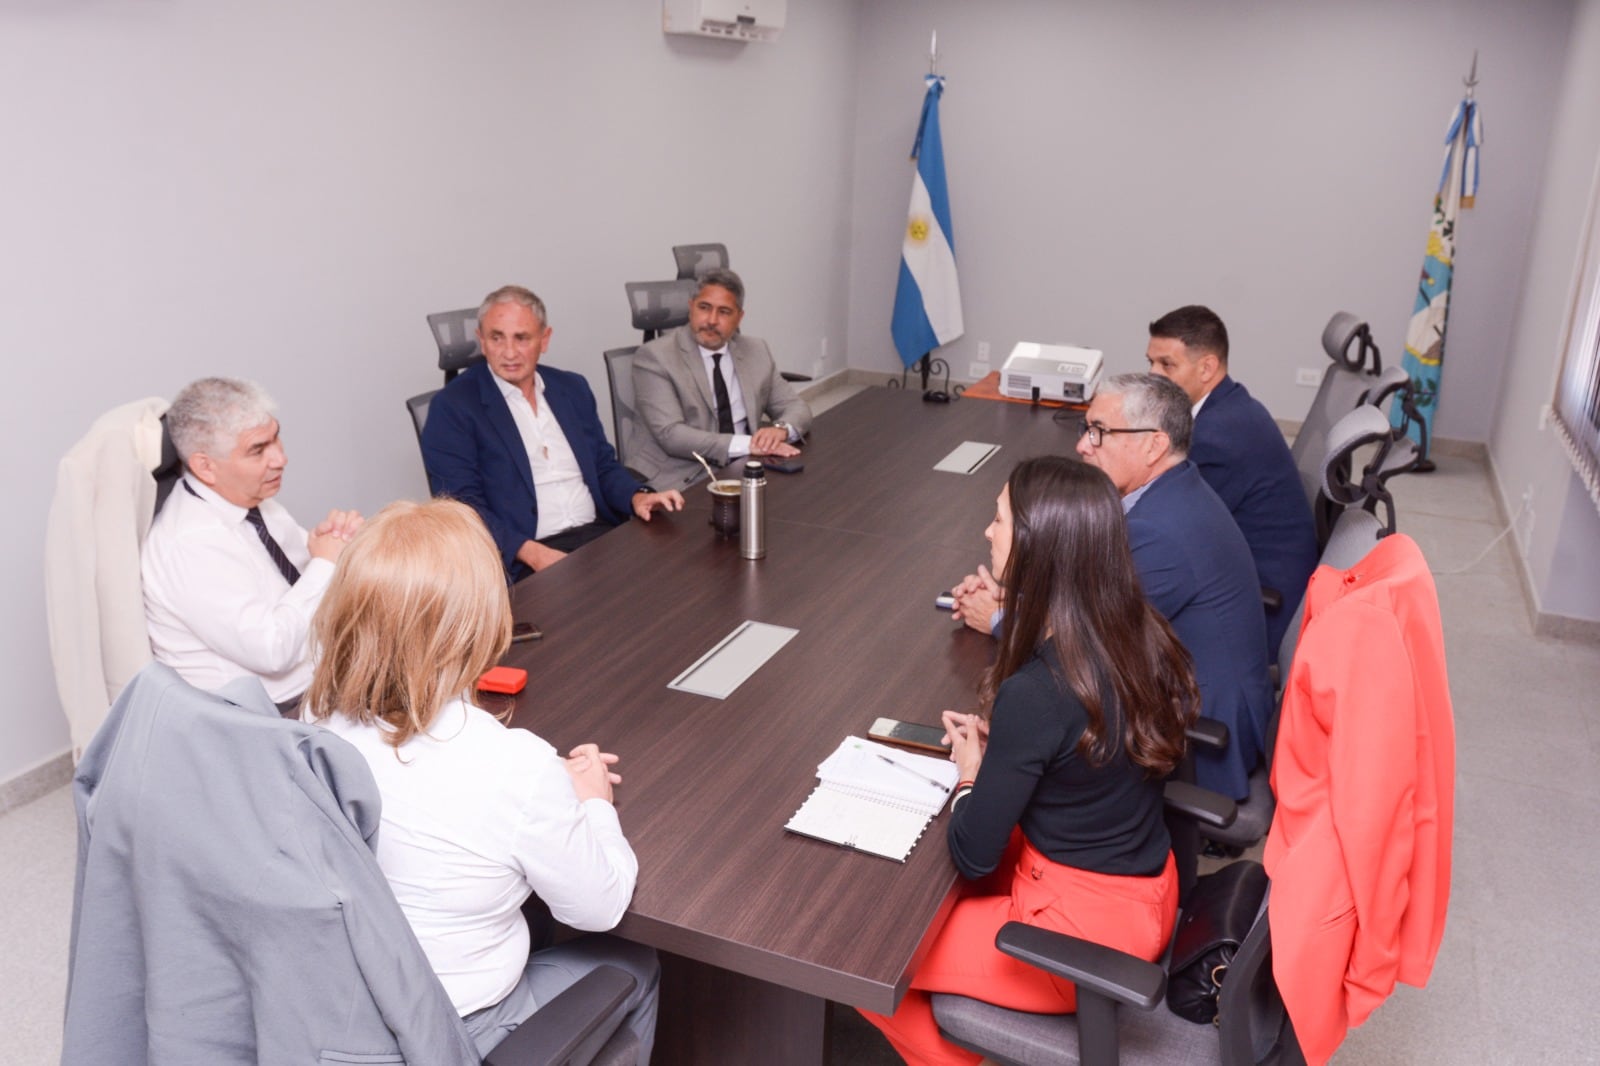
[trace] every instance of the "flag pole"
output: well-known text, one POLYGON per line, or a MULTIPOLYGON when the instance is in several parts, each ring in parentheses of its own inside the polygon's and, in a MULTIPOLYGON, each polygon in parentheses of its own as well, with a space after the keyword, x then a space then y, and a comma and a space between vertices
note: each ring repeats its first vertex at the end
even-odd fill
MULTIPOLYGON (((930 398, 931 394, 929 385, 932 366, 932 351, 923 354, 916 364, 920 375, 921 388, 925 399, 930 398)), ((929 54, 929 75, 934 77, 938 76, 937 63, 937 29, 931 31, 929 54)), ((944 394, 948 397, 948 389, 944 394)))
POLYGON ((904 388, 914 367, 919 372, 925 400, 947 403, 951 398, 949 363, 935 355, 937 349, 963 335, 963 324, 938 111, 945 79, 938 71, 940 57, 936 29, 930 36, 922 109, 910 157, 915 166, 901 250, 901 259, 890 331, 904 368, 900 383, 904 388), (941 372, 945 377, 944 389, 933 388, 931 378, 941 372))

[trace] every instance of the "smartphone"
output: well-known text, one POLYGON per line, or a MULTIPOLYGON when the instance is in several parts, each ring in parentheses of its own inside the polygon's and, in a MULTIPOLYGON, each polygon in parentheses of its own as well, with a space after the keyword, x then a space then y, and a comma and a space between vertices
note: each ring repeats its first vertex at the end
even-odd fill
POLYGON ((515 622, 513 628, 512 643, 516 643, 541 639, 543 635, 542 630, 536 625, 530 622, 515 622))
POLYGON ((953 594, 949 592, 945 592, 938 595, 935 600, 936 608, 943 610, 952 610, 955 606, 955 598, 953 594))
POLYGON ((868 737, 874 740, 908 748, 948 755, 951 749, 943 740, 946 734, 943 727, 913 723, 880 717, 873 723, 868 732, 868 737))
POLYGON ((765 469, 783 473, 798 473, 804 469, 803 459, 799 456, 784 458, 765 456, 759 459, 765 469))

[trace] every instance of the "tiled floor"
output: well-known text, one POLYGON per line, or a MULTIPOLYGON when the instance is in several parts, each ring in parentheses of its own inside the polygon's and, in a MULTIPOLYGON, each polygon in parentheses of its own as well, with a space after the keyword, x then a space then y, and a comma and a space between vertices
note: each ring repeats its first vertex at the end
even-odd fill
MULTIPOLYGON (((1396 480, 1400 529, 1417 539, 1434 568, 1444 620, 1457 728, 1457 811, 1450 919, 1432 980, 1426 989, 1400 987, 1366 1024, 1352 1032, 1334 1061, 1349 1064, 1507 1064, 1600 1062, 1600 982, 1592 957, 1600 905, 1600 647, 1533 637, 1507 539, 1463 574, 1444 573, 1472 561, 1502 528, 1481 463, 1447 456, 1436 473, 1396 480)), ((75 847, 70 791, 63 788, 0 818, 0 946, 0 1063, 30 1066, 58 1060, 75 847)), ((855 1065, 896 1061, 877 1035, 840 1010, 835 1025, 835 1062, 855 1065)), ((813 401, 820 409, 848 391, 813 401)))

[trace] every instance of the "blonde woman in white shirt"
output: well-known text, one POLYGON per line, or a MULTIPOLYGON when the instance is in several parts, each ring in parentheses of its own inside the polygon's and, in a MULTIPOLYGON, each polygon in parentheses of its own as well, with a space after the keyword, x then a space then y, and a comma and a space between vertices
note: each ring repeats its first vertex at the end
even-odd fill
POLYGON ((647 1061, 655 1029, 658 967, 653 949, 606 936, 587 936, 529 955, 530 935, 520 907, 536 891, 559 921, 578 930, 607 931, 621 919, 634 890, 638 863, 621 830, 612 799, 617 757, 586 743, 563 758, 551 745, 526 730, 509 728, 472 702, 476 678, 505 654, 512 621, 504 575, 493 541, 474 511, 462 503, 442 500, 392 504, 371 520, 345 550, 313 623, 319 660, 305 701, 308 713, 358 748, 369 763, 384 800, 376 857, 439 979, 484 1054, 543 1004, 599 964, 618 965, 638 979, 623 1021, 639 1037, 642 1063, 647 1061))

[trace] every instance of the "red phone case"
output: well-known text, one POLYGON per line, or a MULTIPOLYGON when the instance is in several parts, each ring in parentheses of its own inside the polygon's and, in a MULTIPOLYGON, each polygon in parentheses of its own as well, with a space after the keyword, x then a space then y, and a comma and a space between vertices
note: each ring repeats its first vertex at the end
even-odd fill
POLYGON ((525 687, 527 679, 527 671, 519 668, 496 666, 485 672, 479 679, 478 688, 483 691, 510 694, 518 693, 525 687))

